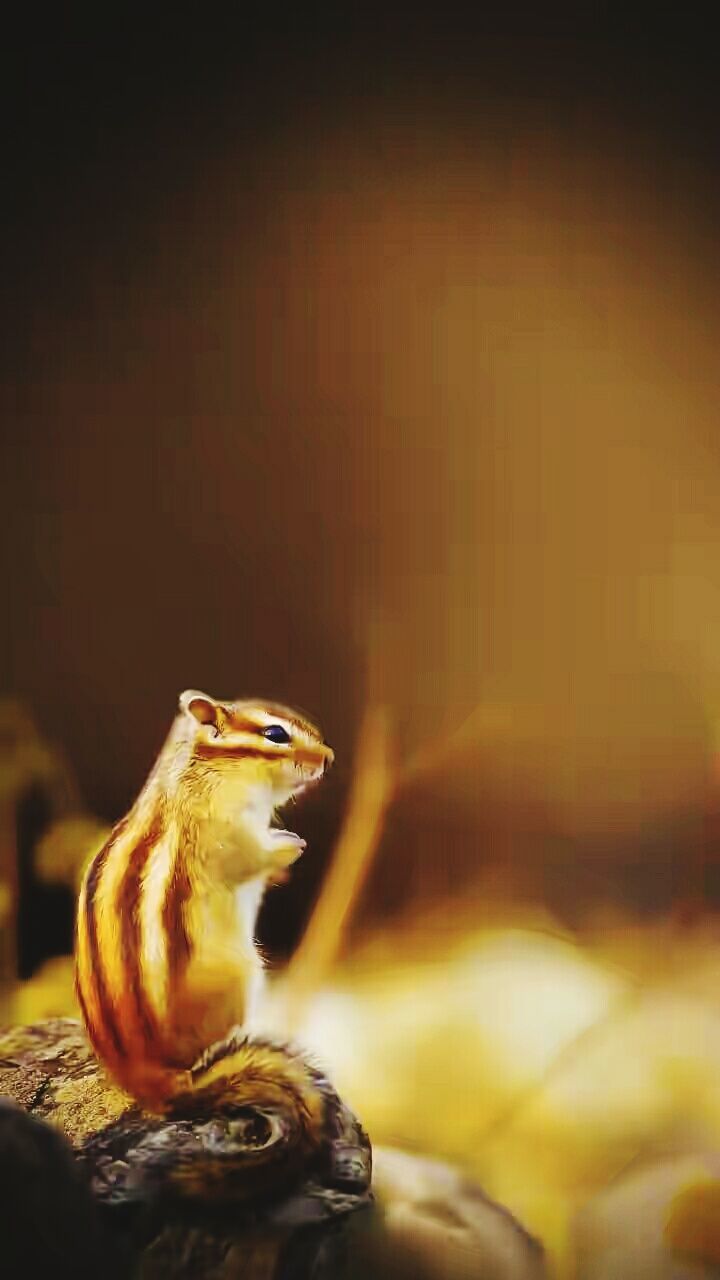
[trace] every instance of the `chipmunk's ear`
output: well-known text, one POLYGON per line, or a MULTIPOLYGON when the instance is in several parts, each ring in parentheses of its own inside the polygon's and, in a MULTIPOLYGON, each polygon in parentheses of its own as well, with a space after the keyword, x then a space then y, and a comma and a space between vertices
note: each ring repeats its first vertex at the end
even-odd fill
POLYGON ((218 719, 219 706, 210 696, 196 690, 186 690, 180 695, 179 702, 180 710, 190 714, 201 724, 216 724, 218 719))

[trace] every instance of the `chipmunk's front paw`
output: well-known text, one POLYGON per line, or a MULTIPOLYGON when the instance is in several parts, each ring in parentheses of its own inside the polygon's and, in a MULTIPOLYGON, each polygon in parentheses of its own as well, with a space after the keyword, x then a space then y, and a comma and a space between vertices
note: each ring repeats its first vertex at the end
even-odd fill
POLYGON ((267 846, 268 860, 271 866, 277 869, 283 869, 290 866, 300 857, 306 846, 306 841, 293 832, 281 829, 272 829, 269 833, 269 841, 267 846))

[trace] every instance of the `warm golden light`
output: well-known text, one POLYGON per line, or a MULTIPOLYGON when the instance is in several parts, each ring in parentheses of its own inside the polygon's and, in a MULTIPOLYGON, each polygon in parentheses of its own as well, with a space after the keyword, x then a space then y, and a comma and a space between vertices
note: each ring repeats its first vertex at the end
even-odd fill
POLYGON ((74 796, 27 835, 33 867, 17 833, 52 770, 21 707, 0 723, 0 957, 0 996, 18 1021, 75 1011, 69 957, 53 956, 14 986, 20 865, 35 893, 75 884, 87 857, 138 792, 177 690, 194 684, 241 693, 257 690, 316 712, 336 756, 320 796, 302 797, 296 823, 308 850, 266 899, 257 930, 272 978, 267 1024, 309 1046, 379 1144, 395 1144, 456 1162, 539 1234, 560 1280, 614 1280, 612 1257, 636 1258, 632 1221, 648 1205, 647 1255, 663 1280, 671 1248, 716 1260, 714 1152, 720 1148, 720 487, 717 357, 720 326, 701 198, 682 164, 662 166, 586 120, 580 137, 553 130, 535 108, 438 113, 418 98, 288 120, 251 156, 228 125, 189 201, 161 214, 153 207, 76 257, 72 297, 47 298, 33 323, 14 454, 0 457, 0 473, 13 476, 4 501, 19 530, 8 624, 14 682, 43 729, 77 770, 88 814, 74 796))

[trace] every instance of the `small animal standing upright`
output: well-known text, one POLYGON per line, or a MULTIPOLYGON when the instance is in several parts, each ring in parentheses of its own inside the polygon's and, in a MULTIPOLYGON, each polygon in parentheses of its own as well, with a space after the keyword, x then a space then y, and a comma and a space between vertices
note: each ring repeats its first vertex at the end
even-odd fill
POLYGON ((251 701, 220 701, 192 689, 181 694, 178 714, 151 773, 135 804, 88 866, 79 894, 76 937, 76 990, 88 1034, 97 1055, 113 1078, 148 1110, 197 1114, 282 1104, 294 1114, 300 1147, 308 1150, 320 1144, 326 1122, 325 1095, 321 1074, 284 1046, 248 1036, 263 973, 254 935, 257 915, 268 880, 295 862, 306 845, 296 833, 271 825, 277 810, 322 776, 334 757, 317 728, 298 713, 280 705, 251 701))

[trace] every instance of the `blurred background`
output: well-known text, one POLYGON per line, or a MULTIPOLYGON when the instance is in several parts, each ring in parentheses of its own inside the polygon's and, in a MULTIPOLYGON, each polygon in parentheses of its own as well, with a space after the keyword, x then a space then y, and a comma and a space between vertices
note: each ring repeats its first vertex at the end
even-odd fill
POLYGON ((393 762, 375 813, 349 840, 365 869, 332 950, 295 1019, 377 1137, 452 1158, 473 1173, 542 1236, 559 1268, 571 1266, 574 1215, 640 1155, 712 1144, 719 1125, 720 818, 720 442, 718 435, 717 87, 708 38, 691 14, 659 9, 650 23, 593 4, 548 10, 512 5, 475 14, 303 11, 302 18, 210 17, 159 32, 111 29, 107 18, 19 31, 3 52, 4 171, 0 673, 0 905, 6 1018, 72 1009, 68 962, 77 864, 137 795, 186 686, 223 696, 263 695, 310 710, 337 752, 335 770, 297 815, 310 850, 264 907, 260 932, 278 973, 297 947, 347 828, 353 785, 373 756, 372 710, 384 710, 377 750, 393 762))

